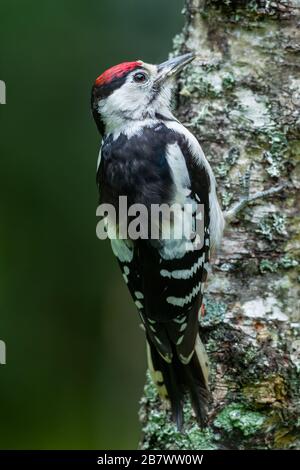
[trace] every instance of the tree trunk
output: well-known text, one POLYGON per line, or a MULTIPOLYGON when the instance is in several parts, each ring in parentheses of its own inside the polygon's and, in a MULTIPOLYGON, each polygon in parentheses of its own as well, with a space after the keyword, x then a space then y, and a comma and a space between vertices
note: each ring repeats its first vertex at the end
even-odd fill
POLYGON ((299 377, 300 366, 299 309, 299 274, 297 258, 299 254, 299 187, 300 121, 298 112, 300 104, 299 18, 300 2, 296 0, 269 1, 265 0, 186 0, 186 22, 183 32, 175 38, 175 54, 194 50, 203 60, 196 60, 181 76, 178 89, 177 116, 198 138, 217 178, 219 197, 225 210, 240 197, 242 183, 240 176, 252 165, 251 192, 260 191, 283 182, 289 184, 283 191, 267 199, 258 199, 247 207, 226 229, 221 247, 213 261, 204 301, 205 314, 200 316, 201 334, 210 357, 211 369, 210 383, 212 395, 208 427, 201 431, 196 424, 189 403, 185 404, 185 431, 180 435, 170 420, 170 414, 163 408, 148 377, 141 405, 140 416, 143 428, 142 449, 229 449, 300 448, 299 377))

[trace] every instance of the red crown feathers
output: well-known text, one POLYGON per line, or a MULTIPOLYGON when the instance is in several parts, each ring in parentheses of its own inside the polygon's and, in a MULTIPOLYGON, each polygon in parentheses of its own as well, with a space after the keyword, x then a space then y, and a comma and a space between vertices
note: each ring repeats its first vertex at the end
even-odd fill
POLYGON ((135 69, 136 68, 141 67, 142 63, 141 61, 136 61, 132 62, 125 62, 114 66, 108 69, 99 76, 95 81, 95 85, 100 86, 106 84, 110 82, 114 79, 116 78, 120 78, 125 75, 130 71, 135 69))

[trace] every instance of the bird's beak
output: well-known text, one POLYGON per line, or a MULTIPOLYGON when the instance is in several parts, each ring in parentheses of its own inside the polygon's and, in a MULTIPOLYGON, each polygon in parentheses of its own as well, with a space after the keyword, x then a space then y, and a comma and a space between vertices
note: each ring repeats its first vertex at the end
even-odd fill
POLYGON ((189 63, 197 56, 193 53, 188 53, 171 59, 162 63, 157 66, 157 70, 158 74, 155 80, 155 84, 159 84, 178 73, 189 63))

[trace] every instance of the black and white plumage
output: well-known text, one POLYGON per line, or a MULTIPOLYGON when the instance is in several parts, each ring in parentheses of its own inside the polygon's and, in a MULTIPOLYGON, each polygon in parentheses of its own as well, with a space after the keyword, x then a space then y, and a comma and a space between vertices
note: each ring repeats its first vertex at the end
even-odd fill
MULTIPOLYGON (((175 203, 182 207, 187 203, 194 207, 192 233, 196 217, 200 217, 196 210, 197 204, 204 204, 204 238, 202 247, 196 250, 192 240, 183 237, 179 240, 151 239, 111 239, 112 250, 117 258, 125 281, 138 310, 146 332, 149 369, 161 397, 171 403, 173 417, 180 429, 183 422, 182 410, 184 393, 188 391, 198 421, 202 426, 205 422, 208 385, 208 360, 199 335, 198 318, 209 265, 210 249, 220 241, 224 225, 222 213, 217 200, 214 176, 197 140, 186 128, 175 119, 170 110, 171 77, 194 58, 191 53, 155 66, 140 61, 121 64, 108 70, 96 80, 92 93, 92 109, 97 126, 103 137, 98 163, 97 176, 101 203, 110 203, 118 210, 119 196, 127 196, 129 206, 133 204, 142 204, 150 209, 153 204, 166 204, 170 206, 175 203)), ((171 223, 173 230, 177 222, 176 213, 171 223)))

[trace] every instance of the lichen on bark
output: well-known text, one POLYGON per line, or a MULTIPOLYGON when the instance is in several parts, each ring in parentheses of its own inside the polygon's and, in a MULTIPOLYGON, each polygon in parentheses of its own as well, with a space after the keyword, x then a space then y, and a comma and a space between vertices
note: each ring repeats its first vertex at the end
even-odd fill
POLYGON ((220 200, 224 210, 240 197, 241 181, 240 176, 252 164, 252 191, 260 191, 282 182, 288 184, 285 190, 269 199, 255 201, 226 228, 222 244, 213 261, 213 267, 205 294, 205 315, 200 317, 201 334, 210 357, 211 369, 210 385, 212 394, 208 427, 202 431, 197 427, 189 403, 185 407, 185 426, 183 434, 178 433, 167 412, 163 408, 148 377, 141 405, 140 415, 143 428, 143 435, 140 446, 145 449, 197 449, 300 448, 300 402, 299 385, 300 363, 299 259, 300 245, 299 229, 300 145, 300 121, 299 36, 300 2, 296 0, 269 1, 241 0, 186 0, 185 12, 186 20, 184 30, 175 38, 173 54, 195 51, 199 56, 180 77, 177 96, 177 117, 197 136, 216 175, 220 200))

